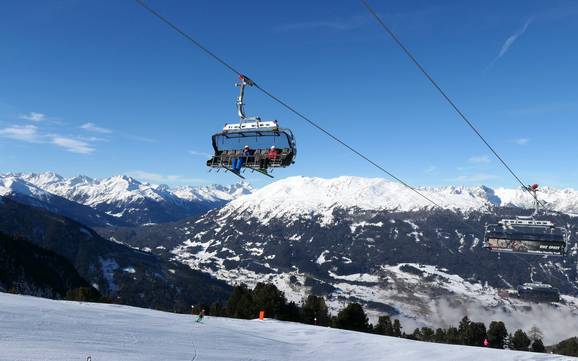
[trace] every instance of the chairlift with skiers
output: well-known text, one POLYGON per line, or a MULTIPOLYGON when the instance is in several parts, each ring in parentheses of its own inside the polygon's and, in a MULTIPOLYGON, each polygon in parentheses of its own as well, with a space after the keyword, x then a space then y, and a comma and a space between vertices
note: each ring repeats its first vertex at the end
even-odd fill
POLYGON ((244 179, 241 170, 248 169, 272 178, 270 171, 276 168, 284 168, 294 164, 297 151, 294 135, 291 130, 279 127, 278 120, 264 121, 257 117, 246 117, 244 110, 244 94, 246 86, 252 87, 256 84, 246 76, 240 75, 240 82, 236 84, 240 89, 240 93, 237 99, 237 110, 240 119, 239 123, 226 124, 222 130, 212 136, 212 145, 215 153, 207 162, 208 167, 219 170, 224 169, 244 179))

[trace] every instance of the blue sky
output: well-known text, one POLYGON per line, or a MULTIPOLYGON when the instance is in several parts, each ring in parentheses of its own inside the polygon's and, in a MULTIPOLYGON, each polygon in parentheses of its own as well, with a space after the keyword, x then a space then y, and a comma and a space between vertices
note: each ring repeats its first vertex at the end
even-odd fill
MULTIPOLYGON (((211 151, 210 136, 226 123, 235 121, 236 77, 179 36, 132 1, 32 1, 6 2, 0 15, 0 80, 0 172, 23 171, 54 171, 66 176, 82 174, 98 178, 122 173, 155 183, 180 184, 229 183, 237 181, 232 175, 208 173, 203 161, 211 151)), ((374 159, 396 175, 415 185, 465 185, 516 186, 515 182, 373 20, 358 1, 319 2, 213 1, 148 0, 148 3, 257 82, 374 159)), ((578 113, 578 46, 578 4, 573 1, 372 1, 372 5, 524 180, 557 187, 578 187, 577 155, 578 113)), ((345 175, 380 177, 384 175, 257 91, 248 90, 246 112, 267 119, 275 118, 295 132, 300 150, 294 167, 276 172, 277 178, 295 175, 330 177, 345 175)), ((270 180, 249 174, 248 179, 259 187, 270 180)))

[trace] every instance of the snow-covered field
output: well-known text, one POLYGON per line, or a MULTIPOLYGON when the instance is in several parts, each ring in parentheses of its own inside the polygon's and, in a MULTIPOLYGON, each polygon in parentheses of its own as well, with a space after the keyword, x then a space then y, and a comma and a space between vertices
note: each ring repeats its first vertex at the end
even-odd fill
POLYGON ((0 293, 0 361, 29 360, 86 360, 89 355, 93 361, 110 360, 199 360, 248 361, 329 360, 334 361, 373 360, 488 360, 497 361, 525 360, 573 360, 569 357, 427 343, 271 320, 261 321, 252 321, 207 317, 203 324, 196 324, 192 316, 169 313, 116 305, 55 301, 38 298, 0 293))

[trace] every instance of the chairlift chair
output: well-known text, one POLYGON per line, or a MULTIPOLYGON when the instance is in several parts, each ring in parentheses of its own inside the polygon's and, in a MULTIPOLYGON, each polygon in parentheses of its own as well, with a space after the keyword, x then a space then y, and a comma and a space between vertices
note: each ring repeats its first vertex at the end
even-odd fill
POLYGON ((549 284, 538 282, 532 283, 525 283, 517 287, 517 294, 519 298, 531 301, 538 302, 560 302, 560 294, 559 289, 554 287, 549 284))
POLYGON ((536 219, 539 211, 540 203, 537 196, 538 185, 534 184, 523 188, 533 194, 535 205, 535 209, 532 216, 519 216, 514 219, 502 219, 496 224, 490 224, 485 227, 484 247, 493 252, 518 253, 539 255, 556 256, 564 256, 566 251, 567 240, 569 233, 564 227, 559 227, 549 221, 536 219))
POLYGON ((232 124, 226 124, 222 130, 212 136, 212 145, 215 153, 207 162, 207 167, 227 170, 242 178, 241 174, 233 169, 233 160, 242 158, 242 168, 253 170, 272 178, 268 171, 277 168, 284 168, 293 164, 297 153, 295 138, 291 130, 279 127, 278 120, 263 121, 258 117, 246 117, 244 110, 244 91, 246 86, 253 86, 254 82, 245 76, 240 76, 240 82, 236 84, 240 89, 240 93, 237 99, 237 108, 240 122, 232 124), (250 156, 243 156, 243 149, 247 144, 254 153, 250 156), (274 159, 270 159, 268 152, 273 146, 278 154, 274 159))

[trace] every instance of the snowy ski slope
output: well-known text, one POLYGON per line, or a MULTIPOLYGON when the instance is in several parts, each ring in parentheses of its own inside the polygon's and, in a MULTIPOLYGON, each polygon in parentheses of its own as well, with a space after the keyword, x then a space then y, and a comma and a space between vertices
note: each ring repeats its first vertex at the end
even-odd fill
POLYGON ((89 355, 93 361, 180 360, 249 361, 329 360, 333 361, 376 360, 470 360, 515 361, 546 360, 577 360, 569 357, 427 343, 272 320, 254 321, 207 317, 203 324, 194 323, 194 317, 125 306, 48 300, 39 298, 0 293, 0 361, 29 360, 86 360, 89 355))

